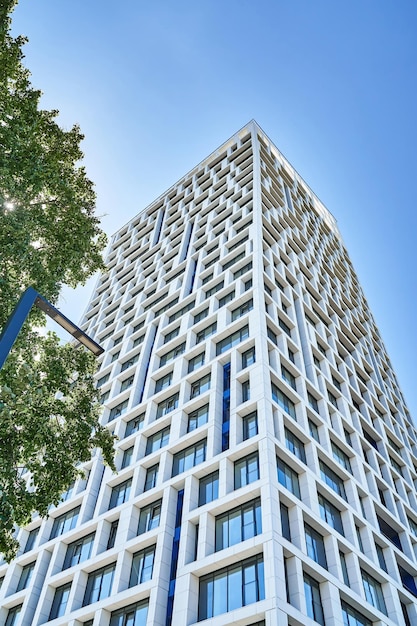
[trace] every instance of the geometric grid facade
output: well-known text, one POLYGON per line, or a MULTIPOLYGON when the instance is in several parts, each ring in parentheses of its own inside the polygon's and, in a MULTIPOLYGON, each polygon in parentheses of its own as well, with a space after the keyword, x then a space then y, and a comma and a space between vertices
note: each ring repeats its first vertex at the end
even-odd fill
POLYGON ((82 328, 105 348, 96 373, 104 407, 102 421, 118 436, 117 475, 103 466, 99 452, 85 465, 86 477, 73 485, 47 519, 36 517, 19 534, 21 551, 12 565, 0 564, 0 623, 10 626, 50 624, 54 626, 190 626, 199 622, 212 626, 417 625, 417 435, 376 326, 341 239, 334 218, 253 120, 119 231, 114 237, 107 258, 108 272, 100 278, 82 322, 82 328))

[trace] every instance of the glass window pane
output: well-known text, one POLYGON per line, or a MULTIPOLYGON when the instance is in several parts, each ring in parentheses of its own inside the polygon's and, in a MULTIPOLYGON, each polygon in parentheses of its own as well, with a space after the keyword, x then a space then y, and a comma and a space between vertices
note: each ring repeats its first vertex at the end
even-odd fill
POLYGON ((145 600, 118 610, 111 614, 110 626, 146 626, 148 610, 148 600, 145 600))
POLYGON ((227 584, 227 579, 225 573, 221 573, 214 576, 213 585, 213 611, 212 615, 214 616, 218 615, 227 611, 227 604, 228 596, 226 592, 225 584, 227 584))
POLYGON ((218 498, 218 487, 219 475, 217 471, 209 475, 200 479, 199 486, 199 507, 218 498))
POLYGON ((243 604, 246 605, 257 601, 257 587, 256 564, 254 563, 245 567, 244 572, 244 593, 243 604))
POLYGON ((245 602, 242 603, 242 568, 238 566, 234 569, 229 570, 227 580, 227 608, 226 610, 230 611, 234 609, 238 608, 245 604, 245 602))
POLYGON ((242 533, 241 524, 241 510, 235 510, 229 514, 228 518, 229 524, 228 523, 229 529, 229 539, 228 546, 233 545, 240 542, 242 533))

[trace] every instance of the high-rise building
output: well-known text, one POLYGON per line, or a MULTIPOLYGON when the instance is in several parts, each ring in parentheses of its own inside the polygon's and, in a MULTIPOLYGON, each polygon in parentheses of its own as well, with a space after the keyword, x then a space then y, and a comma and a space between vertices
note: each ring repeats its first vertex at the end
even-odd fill
POLYGON ((383 344, 337 228, 336 221, 256 123, 252 121, 126 225, 113 238, 107 260, 108 272, 99 279, 81 326, 106 348, 96 375, 104 408, 102 420, 117 436, 117 475, 102 466, 99 452, 85 465, 86 477, 74 483, 47 519, 35 518, 19 535, 22 549, 12 566, 1 565, 2 588, 0 622, 7 625, 102 626, 189 626, 200 623, 216 626, 397 626, 417 624, 417 432, 409 416, 383 344))

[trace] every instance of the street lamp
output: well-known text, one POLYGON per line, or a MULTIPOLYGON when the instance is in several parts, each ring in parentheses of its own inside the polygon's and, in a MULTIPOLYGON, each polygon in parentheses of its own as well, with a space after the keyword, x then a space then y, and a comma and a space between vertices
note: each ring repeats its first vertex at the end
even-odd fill
POLYGON ((29 313, 33 305, 38 307, 76 339, 86 347, 97 357, 104 352, 104 349, 50 303, 32 287, 28 287, 22 295, 14 310, 10 316, 0 337, 0 370, 3 365, 17 337, 19 332, 29 313))

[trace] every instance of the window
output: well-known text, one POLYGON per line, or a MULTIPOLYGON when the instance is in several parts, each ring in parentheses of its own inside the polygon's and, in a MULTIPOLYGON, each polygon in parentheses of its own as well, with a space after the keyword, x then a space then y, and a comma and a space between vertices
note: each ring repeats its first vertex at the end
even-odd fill
POLYGON ((353 447, 352 445, 351 434, 348 430, 344 428, 344 433, 345 439, 348 445, 352 447, 353 447))
POLYGON ((317 400, 310 392, 307 392, 307 397, 309 405, 312 409, 318 413, 319 413, 318 401, 317 400))
POLYGON ((348 455, 341 449, 335 444, 332 441, 332 449, 333 457, 336 461, 337 462, 348 471, 352 473, 350 462, 348 455))
POLYGON ((194 316, 193 320, 195 325, 196 322, 197 323, 203 319, 208 316, 209 310, 209 308, 205 308, 207 309, 204 309, 195 315, 194 316))
POLYGON ((285 427, 285 437, 286 447, 299 459, 304 463, 306 463, 306 458, 305 454, 304 445, 302 441, 295 435, 289 430, 285 427))
POLYGON ((115 564, 113 564, 106 566, 89 574, 88 578, 83 602, 83 606, 93 603, 110 596, 111 588, 114 574, 115 564))
POLYGON ((125 437, 126 437, 140 430, 143 426, 143 425, 145 414, 140 414, 142 415, 137 416, 132 419, 126 424, 125 437))
POLYGON ((261 499, 257 499, 236 508, 224 514, 217 516, 215 522, 215 551, 221 550, 262 533, 261 516, 261 499))
POLYGON ((121 470, 129 466, 131 462, 133 454, 134 446, 132 446, 123 451, 123 454, 121 466, 121 470))
POLYGON ((29 586, 32 575, 36 562, 36 561, 23 566, 20 577, 16 592, 20 591, 27 588, 29 586))
POLYGON ((282 460, 277 458, 277 466, 278 482, 285 487, 300 499, 300 492, 298 474, 289 466, 282 460))
POLYGON ((255 363, 255 347, 253 347, 248 350, 242 353, 242 367, 243 369, 255 363))
POLYGON ((188 416, 188 421, 187 432, 190 432, 194 430, 207 423, 208 419, 209 405, 207 404, 192 412, 188 416))
POLYGON ((267 335, 270 340, 276 345, 278 345, 278 341, 277 336, 268 326, 267 329, 267 335))
POLYGON ((219 308, 223 307, 224 306, 229 302, 233 300, 235 295, 235 291, 233 290, 224 296, 220 298, 219 299, 218 304, 219 308))
POLYGON ((211 379, 211 374, 209 373, 200 379, 191 383, 190 399, 192 399, 203 393, 209 389, 210 389, 211 379))
POLYGON ((320 441, 318 429, 317 425, 312 421, 309 418, 308 422, 309 428, 309 432, 312 438, 319 443, 320 443, 320 441))
POLYGON ((325 356, 326 356, 326 348, 324 348, 318 341, 317 343, 317 347, 321 353, 325 356))
MULTIPOLYGON (((122 372, 129 368, 137 362, 139 358, 140 354, 140 352, 139 352, 123 363, 122 363, 120 372, 121 371, 122 372)), ((119 356, 120 352, 116 355, 119 356)))
POLYGON ((342 612, 343 622, 344 626, 372 626, 372 622, 369 620, 355 609, 351 607, 342 600, 342 612))
POLYGON ((168 322, 169 324, 177 319, 181 318, 185 313, 189 311, 194 307, 195 303, 195 301, 191 301, 190 303, 186 305, 182 308, 177 311, 170 316, 169 315, 168 322))
POLYGON ((130 490, 132 482, 131 478, 113 487, 112 489, 109 506, 109 510, 125 502, 129 499, 130 494, 130 490))
POLYGON ((107 373, 107 374, 97 380, 96 385, 97 388, 99 388, 109 380, 110 374, 111 373, 107 373))
POLYGON ((205 359, 205 352, 202 352, 191 359, 189 360, 188 365, 188 373, 190 373, 202 366, 204 365, 205 359))
POLYGON ((234 463, 234 488, 237 489, 253 482, 259 479, 259 464, 258 453, 255 452, 239 460, 234 463))
POLYGON ((63 570, 73 566, 82 562, 90 558, 92 548, 94 540, 95 533, 87 535, 68 545, 64 562, 63 566, 63 570))
POLYGON ((23 605, 19 605, 10 609, 9 609, 6 620, 5 625, 6 626, 17 626, 19 623, 19 617, 21 612, 22 606, 23 605))
POLYGON ((120 355, 120 351, 116 352, 111 355, 111 363, 112 363, 118 359, 120 355))
POLYGON ((146 599, 118 610, 111 613, 110 626, 146 626, 149 602, 148 599, 146 599))
POLYGON ((319 462, 320 468, 321 478, 333 491, 346 500, 346 495, 343 480, 330 468, 321 461, 319 462))
POLYGON ((391 446, 397 453, 397 454, 401 456, 401 449, 388 435, 387 437, 388 441, 391 446))
POLYGON ((278 318, 278 324, 283 331, 290 337, 291 337, 291 330, 289 326, 279 317, 278 318))
POLYGON ((405 626, 412 626, 408 611, 407 605, 403 602, 401 600, 400 605, 401 603, 401 609, 403 614, 405 626))
POLYGON ((362 578, 364 591, 366 600, 375 607, 386 615, 387 615, 387 611, 382 590, 381 584, 371 576, 363 570, 361 569, 362 578))
POLYGON ((217 322, 215 322, 211 324, 211 325, 200 331, 196 334, 196 344, 200 343, 201 342, 207 338, 215 333, 217 329, 217 322))
POLYGON ((173 372, 169 372, 169 373, 165 375, 159 379, 155 382, 155 393, 156 393, 165 389, 171 385, 172 380, 173 372))
POLYGON ((389 572, 388 571, 384 555, 383 549, 380 545, 376 543, 375 545, 379 564, 381 568, 382 569, 387 573, 389 572))
POLYGON ((341 391, 341 384, 339 380, 335 378, 336 377, 332 375, 332 381, 335 387, 340 391, 341 391))
POLYGON ((339 556, 341 565, 343 580, 346 585, 350 587, 350 583, 348 573, 347 565, 345 555, 342 551, 339 551, 339 556))
POLYGON ((290 541, 291 541, 291 532, 289 516, 289 510, 287 506, 281 502, 280 504, 281 526, 281 530, 283 537, 290 541))
POLYGON ((76 525, 78 520, 78 516, 80 511, 80 506, 79 506, 54 519, 50 539, 52 539, 68 531, 73 529, 76 525))
POLYGON ((205 461, 206 455, 206 440, 204 440, 174 454, 173 459, 173 463, 172 476, 175 476, 205 461))
POLYGON ((281 365, 281 369, 282 379, 286 382, 295 390, 296 390, 296 381, 295 377, 288 369, 281 365))
POLYGON ((108 550, 113 548, 114 547, 117 534, 119 520, 117 519, 111 522, 111 524, 106 549, 108 550))
POLYGON ((141 344, 142 343, 144 339, 144 335, 141 335, 141 336, 135 339, 132 344, 132 348, 134 348, 141 344))
POLYGON ((138 528, 137 534, 139 535, 149 531, 159 526, 160 520, 162 502, 163 501, 159 500, 141 509, 140 512, 138 528))
POLYGON ((323 626, 325 626, 323 611, 321 600, 319 583, 304 572, 304 587, 306 603, 307 615, 315 621, 323 626))
POLYGON ((110 390, 108 390, 104 393, 100 393, 99 402, 100 404, 104 404, 106 402, 110 395, 110 390))
POLYGON ((249 262, 249 263, 243 266, 233 273, 233 279, 235 280, 243 275, 251 269, 252 269, 252 262, 249 262))
POLYGON ((240 246, 242 244, 249 239, 249 235, 246 235, 243 237, 238 241, 228 247, 228 253, 240 246))
POLYGON ((132 386, 134 379, 134 375, 131 376, 121 382, 120 391, 121 392, 125 391, 127 389, 131 386, 132 386))
POLYGON ((371 444, 374 449, 378 450, 378 445, 375 439, 364 429, 363 430, 363 434, 366 440, 371 444))
POLYGON ((306 523, 304 525, 305 531, 306 547, 308 556, 323 567, 327 569, 327 562, 325 550, 323 537, 314 529, 306 523))
POLYGON ((395 459, 390 456, 389 457, 390 461, 393 468, 402 476, 403 476, 403 472, 402 467, 395 459))
POLYGON ((126 412, 129 400, 128 399, 117 405, 110 410, 109 418, 108 421, 110 421, 120 416, 126 412))
POLYGON ((242 417, 243 433, 243 440, 246 440, 257 435, 258 433, 258 426, 257 413, 256 411, 242 417))
POLYGON ((222 266, 222 271, 229 269, 229 268, 240 260, 244 258, 246 254, 244 250, 243 251, 228 261, 223 265, 222 266))
MULTIPOLYGON (((216 255, 216 256, 204 265, 204 269, 206 269, 210 267, 219 260, 219 255, 216 255)), ((213 250, 208 250, 206 256, 208 256, 212 251, 213 250)))
POLYGON ((178 407, 178 400, 180 394, 176 393, 158 404, 157 409, 156 415, 156 419, 157 419, 165 415, 174 410, 178 407))
POLYGON ((241 305, 237 308, 232 311, 232 321, 234 321, 241 317, 253 309, 253 300, 251 299, 241 305))
POLYGON ((67 584, 57 587, 55 593, 51 609, 49 616, 49 620, 52 620, 65 614, 66 609, 71 588, 71 583, 67 583, 67 584))
POLYGON ((361 534, 361 532, 360 528, 356 525, 355 524, 355 529, 359 548, 362 553, 365 553, 364 550, 361 534))
POLYGON ((265 598, 263 562, 262 555, 256 556, 203 577, 200 579, 199 594, 198 622, 212 617, 261 600, 265 598))
POLYGON ((136 332, 142 328, 143 328, 145 322, 144 320, 142 321, 133 327, 132 334, 136 333, 136 332))
POLYGON ((403 587, 412 594, 417 597, 417 588, 414 576, 410 573, 404 568, 398 564, 399 572, 403 587))
POLYGON ((407 517, 411 532, 417 537, 417 523, 412 519, 407 517))
POLYGON ((250 381, 248 380, 244 381, 243 381, 241 386, 242 388, 242 402, 244 402, 249 401, 250 397, 250 381))
POLYGON ((144 491, 146 491, 156 486, 157 481, 159 464, 157 464, 147 469, 146 478, 145 480, 144 491))
POLYGON ((320 494, 318 497, 320 513, 321 518, 342 535, 344 534, 341 515, 339 510, 330 502, 320 494))
POLYGON ((148 437, 146 447, 145 455, 150 454, 159 449, 167 445, 169 441, 170 427, 168 426, 160 431, 148 437))
POLYGON ((273 383, 271 383, 272 389, 272 397, 275 402, 287 413, 294 419, 296 418, 295 404, 273 383))
POLYGON ((222 280, 217 284, 209 289, 205 292, 205 297, 206 299, 222 289, 224 285, 224 281, 222 280))
POLYGON ((334 407, 337 408, 338 408, 337 398, 328 390, 328 396, 329 400, 334 407))
MULTIPOLYGON (((177 297, 154 312, 154 316, 155 318, 162 314, 178 303, 179 298, 177 297)), ((155 303, 163 299, 161 298, 163 297, 159 298, 158 299, 158 300, 153 302, 152 305, 157 304, 155 303)), ((144 307, 144 310, 146 310, 146 307, 144 307)))
POLYGON ((201 506, 210 502, 218 498, 219 477, 219 473, 220 472, 216 471, 200 479, 199 484, 199 498, 198 505, 201 506))
POLYGON ((174 359, 178 356, 182 354, 185 350, 186 343, 184 341, 183 343, 170 350, 170 351, 166 353, 160 357, 160 367, 164 366, 165 365, 169 362, 174 359))
POLYGON ((28 552, 33 549, 34 546, 36 541, 37 536, 39 531, 39 527, 38 527, 36 528, 35 528, 30 531, 29 532, 25 546, 24 553, 28 552))
POLYGON ((180 330, 180 326, 176 327, 176 328, 164 335, 164 344, 168 343, 169 341, 178 336, 180 330))
POLYGON ((249 326, 247 325, 242 328, 234 332, 231 336, 227 337, 218 343, 216 345, 216 355, 219 355, 236 345, 248 337, 249 337, 249 326))
POLYGON ((129 588, 147 581, 151 580, 152 576, 155 550, 155 545, 151 546, 134 554, 133 557, 129 583, 129 588))

